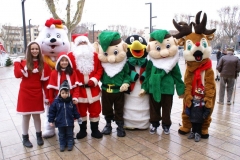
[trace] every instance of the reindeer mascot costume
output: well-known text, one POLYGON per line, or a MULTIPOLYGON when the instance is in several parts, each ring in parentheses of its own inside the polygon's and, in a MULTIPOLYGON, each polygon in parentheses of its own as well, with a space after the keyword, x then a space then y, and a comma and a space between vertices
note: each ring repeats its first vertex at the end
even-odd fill
POLYGON ((210 125, 211 121, 211 115, 214 108, 216 93, 216 88, 214 78, 214 72, 212 68, 212 63, 209 58, 211 54, 212 49, 210 45, 210 41, 214 38, 214 33, 216 29, 210 30, 206 29, 207 17, 206 13, 204 13, 202 21, 200 22, 201 11, 196 14, 196 22, 191 22, 189 25, 184 22, 177 23, 173 19, 173 23, 179 33, 173 36, 178 39, 178 44, 184 47, 183 55, 186 61, 186 70, 185 74, 184 81, 186 87, 185 90, 185 94, 183 102, 182 121, 182 125, 178 131, 181 134, 187 134, 191 129, 191 123, 189 118, 185 112, 187 110, 186 107, 190 107, 192 102, 191 101, 193 98, 194 92, 196 88, 201 88, 205 90, 204 100, 205 102, 205 106, 211 110, 209 116, 205 118, 202 126, 202 130, 201 137, 204 138, 208 138, 209 136, 208 129, 210 125), (192 26, 194 27, 195 33, 192 30, 192 26))

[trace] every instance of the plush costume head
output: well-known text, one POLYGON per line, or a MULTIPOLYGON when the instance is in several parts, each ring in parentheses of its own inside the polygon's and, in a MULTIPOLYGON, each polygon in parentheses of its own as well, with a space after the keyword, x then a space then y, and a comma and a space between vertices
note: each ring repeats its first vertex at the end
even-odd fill
POLYGON ((147 43, 145 39, 142 37, 138 35, 132 35, 128 37, 127 38, 125 41, 128 45, 127 57, 130 58, 130 57, 139 58, 145 58, 147 55, 148 54, 146 50, 147 43))
MULTIPOLYGON (((50 19, 46 21, 45 26, 44 26, 41 28, 39 28, 39 34, 35 41, 41 46, 43 55, 48 57, 54 62, 56 61, 57 55, 61 52, 69 52, 70 48, 70 44, 69 42, 67 33, 68 33, 67 27, 63 25, 61 20, 50 18, 50 19)), ((55 64, 50 64, 47 62, 53 69, 55 66, 55 64)), ((47 61, 46 57, 45 56, 45 61, 47 61)))
POLYGON ((153 65, 160 69, 163 69, 167 73, 172 70, 172 69, 176 64, 178 61, 178 51, 177 40, 170 35, 167 30, 156 30, 150 34, 150 39, 147 48, 147 50, 149 58, 153 63, 153 65))
POLYGON ((180 40, 178 42, 179 46, 184 46, 184 48, 183 55, 186 61, 192 61, 201 62, 202 60, 210 57, 212 49, 209 42, 211 40, 214 38, 214 33, 216 29, 208 30, 207 28, 206 30, 207 16, 205 12, 202 20, 200 23, 200 19, 201 11, 197 13, 196 18, 196 22, 192 22, 188 25, 187 23, 183 22, 177 23, 173 18, 173 23, 176 28, 179 32, 179 33, 173 36, 180 40), (193 32, 192 31, 192 26, 194 27, 195 33, 193 32))
POLYGON ((100 48, 99 46, 99 53, 98 57, 101 62, 106 63, 117 63, 123 61, 126 57, 127 48, 127 44, 123 42, 118 32, 104 31, 99 35, 100 48))

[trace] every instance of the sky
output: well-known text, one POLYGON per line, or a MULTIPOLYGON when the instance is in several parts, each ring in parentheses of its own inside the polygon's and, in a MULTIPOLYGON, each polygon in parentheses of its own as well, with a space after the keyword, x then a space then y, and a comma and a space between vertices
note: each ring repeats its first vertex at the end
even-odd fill
MULTIPOLYGON (((109 25, 117 25, 119 24, 140 29, 143 29, 150 26, 150 4, 146 5, 145 3, 152 3, 152 17, 157 15, 157 18, 152 18, 152 24, 154 28, 170 30, 175 29, 172 23, 172 18, 173 20, 175 14, 185 14, 193 16, 199 11, 202 11, 206 13, 208 19, 219 20, 218 10, 226 6, 240 6, 239 0, 202 0, 200 1, 190 0, 122 0, 86 0, 82 17, 81 23, 85 23, 87 22, 95 24, 94 29, 97 30, 102 30, 107 29, 109 25)), ((26 25, 28 25, 30 19, 31 19, 30 23, 33 25, 44 25, 46 20, 52 17, 45 3, 45 0, 25 0, 24 7, 25 5, 25 17, 26 25)), ((22 26, 23 23, 22 18, 22 0, 1 0, 0 11, 0 25, 8 24, 13 25, 22 26)), ((67 0, 59 0, 59 6, 57 12, 58 15, 64 17, 67 0)), ((77 8, 73 3, 72 8, 77 8)), ((76 4, 75 0, 71 1, 76 4)))

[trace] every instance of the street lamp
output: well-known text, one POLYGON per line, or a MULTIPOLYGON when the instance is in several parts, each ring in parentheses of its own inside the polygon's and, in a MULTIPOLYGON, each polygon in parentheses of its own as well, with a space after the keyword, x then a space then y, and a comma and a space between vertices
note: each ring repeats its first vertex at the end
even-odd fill
POLYGON ((25 52, 27 47, 26 34, 26 28, 25 19, 25 15, 24 2, 27 0, 22 0, 21 4, 22 2, 22 13, 23 25, 24 39, 24 52, 25 52))
POLYGON ((31 41, 31 24, 30 23, 31 19, 29 19, 29 31, 30 43, 31 41))
POLYGON ((150 6, 150 34, 152 31, 152 18, 157 18, 157 16, 152 17, 152 3, 145 3, 145 5, 149 4, 150 6))
POLYGON ((93 44, 94 42, 94 25, 95 25, 97 24, 93 24, 93 44))
POLYGON ((188 24, 190 24, 190 21, 191 17, 196 17, 194 16, 188 16, 188 24))

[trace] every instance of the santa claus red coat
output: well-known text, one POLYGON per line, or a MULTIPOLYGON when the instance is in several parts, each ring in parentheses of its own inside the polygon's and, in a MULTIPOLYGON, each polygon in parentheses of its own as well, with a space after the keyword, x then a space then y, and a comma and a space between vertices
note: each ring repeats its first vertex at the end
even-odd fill
POLYGON ((79 97, 78 100, 79 103, 90 103, 90 104, 99 100, 100 100, 100 87, 98 86, 98 82, 102 76, 103 70, 102 66, 98 58, 98 57, 97 53, 94 53, 93 57, 94 67, 92 72, 88 75, 82 73, 77 69, 75 57, 72 51, 68 55, 72 63, 73 67, 73 68, 76 72, 79 82, 84 84, 88 84, 88 81, 91 80, 94 82, 95 86, 95 87, 86 88, 82 87, 80 87, 79 97))
POLYGON ((44 68, 42 73, 39 73, 37 67, 38 69, 38 61, 34 61, 34 70, 32 71, 27 70, 26 65, 26 61, 25 60, 18 62, 14 62, 14 74, 16 78, 22 78, 22 80, 20 84, 20 87, 18 97, 17 109, 17 113, 24 115, 31 114, 39 114, 44 112, 44 101, 43 90, 44 92, 47 98, 48 98, 48 94, 46 88, 51 71, 50 67, 45 63, 44 64, 44 68))

